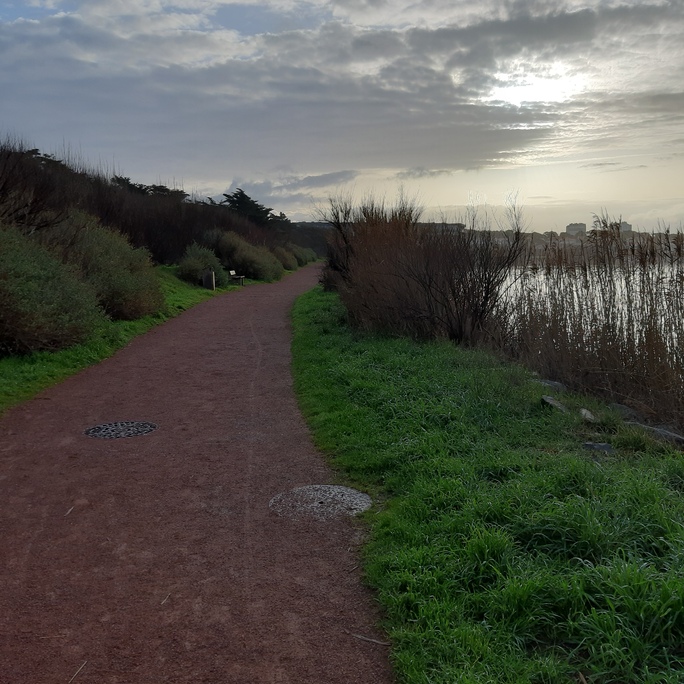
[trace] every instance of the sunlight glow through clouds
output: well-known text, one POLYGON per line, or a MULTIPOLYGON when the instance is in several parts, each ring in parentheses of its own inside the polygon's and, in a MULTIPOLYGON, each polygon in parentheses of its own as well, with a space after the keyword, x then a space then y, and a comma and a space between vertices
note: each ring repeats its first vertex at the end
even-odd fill
POLYGON ((566 102, 587 89, 587 78, 582 75, 572 75, 569 69, 561 64, 554 64, 547 75, 526 74, 523 68, 519 68, 513 73, 496 73, 495 78, 503 84, 496 86, 484 100, 492 102, 505 102, 519 107, 524 103, 561 103, 566 102))

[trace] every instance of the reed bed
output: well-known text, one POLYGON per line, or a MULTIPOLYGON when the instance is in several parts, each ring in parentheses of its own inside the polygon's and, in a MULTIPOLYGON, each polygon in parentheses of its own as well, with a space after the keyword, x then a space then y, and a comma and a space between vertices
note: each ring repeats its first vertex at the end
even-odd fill
POLYGON ((593 228, 582 243, 555 238, 541 247, 522 231, 521 209, 512 204, 502 225, 484 213, 472 209, 460 224, 419 224, 420 209, 403 199, 392 209, 373 199, 355 207, 349 200, 332 200, 326 217, 332 227, 324 285, 340 293, 351 323, 359 328, 421 339, 447 339, 460 344, 486 346, 576 390, 594 393, 629 406, 653 422, 684 429, 684 233, 664 228, 658 233, 620 233, 620 221, 596 216, 593 228))
POLYGON ((682 426, 684 414, 684 233, 665 230, 651 234, 633 233, 626 236, 619 232, 619 222, 598 217, 587 240, 577 245, 556 239, 535 253, 523 276, 503 293, 498 312, 499 322, 503 332, 500 337, 501 350, 547 377, 563 382, 576 389, 596 393, 629 405, 652 420, 682 426))

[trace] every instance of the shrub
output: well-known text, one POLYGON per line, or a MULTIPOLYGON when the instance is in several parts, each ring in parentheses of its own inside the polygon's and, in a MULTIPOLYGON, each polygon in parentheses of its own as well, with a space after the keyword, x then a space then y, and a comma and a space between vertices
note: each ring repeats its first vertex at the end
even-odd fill
POLYGON ((198 285, 202 284, 202 274, 206 269, 203 260, 192 256, 184 256, 178 267, 178 277, 194 285, 198 285))
POLYGON ((297 262, 300 267, 316 260, 317 258, 316 252, 312 249, 303 247, 289 242, 285 247, 291 252, 292 252, 297 261, 297 262))
POLYGON ((497 311, 512 274, 513 266, 524 260, 525 243, 517 210, 512 205, 510 215, 511 231, 495 234, 486 215, 480 217, 474 209, 468 215, 466 224, 419 224, 420 210, 404 198, 391 210, 371 199, 356 208, 347 200, 332 200, 327 218, 332 227, 327 265, 322 280, 326 288, 337 288, 353 323, 360 327, 420 338, 446 338, 459 343, 473 343, 491 338, 498 328, 497 311))
POLYGON ((277 246, 272 249, 272 253, 280 262, 285 270, 291 271, 295 270, 300 266, 293 252, 281 246, 277 246))
POLYGON ((63 264, 45 248, 20 232, 17 228, 0 226, 0 355, 59 349, 82 342, 105 320, 91 286, 79 280, 70 267, 63 264))
POLYGON ((55 226, 45 229, 37 234, 38 239, 60 257, 63 262, 73 265, 87 283, 91 285, 103 309, 111 318, 119 320, 133 320, 158 311, 163 304, 163 295, 148 252, 145 248, 133 248, 123 235, 100 225, 97 219, 81 212, 77 212, 55 226))
POLYGON ((204 272, 209 269, 213 269, 215 276, 215 282, 217 287, 226 287, 229 283, 229 277, 215 253, 211 249, 202 246, 196 243, 193 243, 187 247, 184 255, 179 264, 179 277, 194 284, 200 283, 204 272))
POLYGON ((270 282, 280 279, 284 273, 284 269, 281 263, 267 247, 252 245, 235 233, 227 231, 218 239, 217 250, 222 263, 228 270, 234 270, 240 274, 250 278, 270 282))

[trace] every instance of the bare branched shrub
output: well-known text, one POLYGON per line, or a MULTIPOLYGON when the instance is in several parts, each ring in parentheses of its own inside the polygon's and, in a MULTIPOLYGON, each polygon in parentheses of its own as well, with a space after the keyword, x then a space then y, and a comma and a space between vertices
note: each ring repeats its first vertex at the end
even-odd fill
POLYGON ((498 335, 501 327, 498 322, 503 293, 511 284, 512 266, 525 262, 526 244, 519 208, 512 204, 509 209, 507 230, 492 231, 491 218, 473 208, 466 217, 465 224, 420 224, 420 208, 402 196, 394 207, 389 208, 382 202, 370 199, 355 207, 349 198, 333 198, 324 216, 333 229, 329 244, 328 262, 323 276, 324 284, 338 290, 353 322, 358 326, 421 338, 443 337, 461 343, 471 343, 498 335))

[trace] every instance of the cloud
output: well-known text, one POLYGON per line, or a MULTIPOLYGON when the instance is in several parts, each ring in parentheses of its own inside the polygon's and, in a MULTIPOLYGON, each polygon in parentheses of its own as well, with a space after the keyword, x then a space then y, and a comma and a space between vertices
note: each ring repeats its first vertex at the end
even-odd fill
POLYGON ((241 177, 234 178, 226 192, 232 192, 239 187, 252 197, 258 197, 260 202, 268 205, 272 204, 279 211, 305 204, 313 205, 323 200, 336 191, 341 186, 354 181, 358 176, 358 172, 353 170, 344 170, 335 172, 305 176, 290 173, 281 175, 275 180, 252 180, 241 177))
POLYGON ((580 165, 580 168, 603 168, 608 167, 619 166, 619 163, 615 162, 593 162, 580 165))
POLYGON ((313 189, 328 188, 351 182, 358 176, 358 172, 351 170, 340 171, 302 177, 294 174, 281 175, 277 180, 249 181, 237 178, 233 181, 230 188, 231 192, 238 187, 245 189, 241 184, 254 188, 258 188, 272 196, 289 195, 296 191, 313 189))
POLYGON ((233 178, 276 178, 252 188, 270 197, 307 202, 310 194, 373 173, 386 179, 428 182, 464 169, 510 168, 572 160, 579 168, 601 168, 595 160, 632 154, 634 168, 644 168, 652 155, 670 153, 684 126, 684 92, 680 76, 684 71, 684 13, 677 2, 598 0, 589 6, 579 0, 498 1, 396 0, 280 0, 272 2, 201 0, 53 0, 40 3, 41 18, 27 22, 0 21, 0 41, 4 49, 0 74, 0 122, 43 147, 65 140, 107 160, 115 159, 142 182, 154 182, 161 173, 216 192, 233 178), (573 85, 551 99, 548 90, 564 83, 573 85))
POLYGON ((313 176, 307 176, 303 178, 291 181, 286 184, 288 188, 306 189, 319 188, 327 188, 333 186, 338 186, 353 181, 358 175, 358 171, 344 170, 343 171, 321 174, 313 176))
POLYGON ((407 169, 396 174, 396 178, 400 180, 433 178, 451 175, 454 171, 445 169, 427 169, 423 167, 416 167, 407 169))

